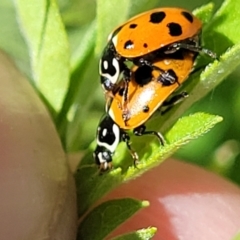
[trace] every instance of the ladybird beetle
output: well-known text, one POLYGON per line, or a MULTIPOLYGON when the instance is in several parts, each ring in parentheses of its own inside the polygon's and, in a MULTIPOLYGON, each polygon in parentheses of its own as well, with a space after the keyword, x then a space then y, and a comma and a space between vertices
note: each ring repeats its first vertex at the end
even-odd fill
MULTIPOLYGON (((187 10, 179 8, 157 8, 138 15, 132 18, 125 23, 115 29, 109 36, 107 45, 105 48, 99 64, 99 70, 101 79, 101 83, 107 97, 113 97, 112 91, 113 92, 119 79, 119 76, 122 72, 125 85, 123 94, 124 96, 124 101, 127 101, 128 86, 131 76, 131 70, 127 67, 126 62, 129 61, 138 66, 148 65, 149 66, 154 66, 156 58, 159 54, 166 55, 173 53, 181 49, 186 49, 197 53, 202 52, 213 58, 216 58, 216 54, 211 51, 200 46, 200 37, 202 26, 202 22, 187 10)), ((164 72, 159 68, 160 74, 164 72)))
MULTIPOLYGON (((159 75, 159 72, 147 66, 138 67, 134 67, 132 77, 129 83, 128 94, 128 108, 127 112, 123 112, 123 96, 124 86, 120 86, 113 99, 109 108, 109 114, 114 121, 118 124, 121 129, 128 130, 137 128, 145 123, 153 114, 156 110, 160 108, 163 104, 182 83, 187 79, 193 68, 194 60, 196 55, 193 51, 181 50, 175 53, 169 54, 166 58, 157 60, 154 65, 164 70, 164 73, 159 75), (173 84, 167 85, 161 83, 170 78, 173 84)), ((182 94, 183 98, 186 95, 182 94)))
MULTIPOLYGON (((121 141, 124 141, 134 161, 134 166, 138 160, 138 154, 131 148, 130 141, 130 137, 127 132, 119 127, 112 119, 107 113, 100 122, 98 126, 96 140, 97 138, 97 145, 95 151, 93 152, 93 156, 97 165, 99 166, 100 171, 104 171, 112 168, 112 157, 118 145, 121 141)), ((153 134, 157 136, 160 141, 161 144, 163 144, 163 137, 157 132, 149 131, 145 131, 144 134, 153 134)), ((142 135, 140 131, 146 130, 142 128, 139 128, 139 132, 138 130, 134 131, 134 135, 140 136, 142 135)))
MULTIPOLYGON (((127 131, 131 129, 136 136, 149 135, 155 135, 158 139, 161 145, 164 145, 164 138, 158 131, 147 131, 144 124, 159 107, 163 105, 167 98, 186 80, 192 69, 196 53, 185 50, 181 50, 173 54, 169 54, 167 58, 160 59, 154 64, 158 67, 164 69, 164 73, 159 76, 158 70, 154 70, 148 66, 144 66, 140 67, 134 66, 132 70, 133 74, 129 86, 129 116, 127 121, 125 121, 122 115, 122 103, 124 84, 122 87, 121 82, 118 89, 115 94, 107 113, 99 123, 96 136, 97 142, 97 146, 93 154, 96 163, 99 167, 101 172, 112 168, 112 157, 118 145, 121 141, 125 142, 127 147, 130 152, 135 164, 138 160, 138 154, 131 148, 130 141, 130 137, 127 131), (166 79, 170 79, 174 83, 167 86, 162 84, 166 79)), ((169 101, 173 104, 179 100, 178 96, 183 97, 186 95, 182 94, 172 97, 173 101, 169 101)), ((169 105, 168 101, 165 105, 169 105)))

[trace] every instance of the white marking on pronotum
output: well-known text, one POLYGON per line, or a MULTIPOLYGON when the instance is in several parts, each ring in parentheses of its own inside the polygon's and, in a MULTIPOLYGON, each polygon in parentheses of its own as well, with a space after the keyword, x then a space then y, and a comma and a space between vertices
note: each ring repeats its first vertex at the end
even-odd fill
POLYGON ((102 132, 102 135, 105 137, 107 134, 107 129, 105 127, 102 132))
MULTIPOLYGON (((99 70, 101 76, 106 78, 106 79, 110 80, 111 83, 114 84, 116 83, 120 74, 120 68, 118 60, 115 58, 113 58, 112 61, 112 66, 115 68, 116 72, 113 76, 108 73, 103 73, 102 70, 102 66, 101 62, 102 62, 100 59, 99 70)), ((106 61, 104 61, 103 64, 104 69, 107 70, 109 66, 109 65, 104 62, 108 62, 106 61)))
POLYGON ((103 65, 104 69, 108 69, 108 61, 104 60, 103 63, 103 65))
POLYGON ((118 37, 117 33, 112 39, 112 42, 115 47, 117 46, 118 37))
POLYGON ((113 124, 112 127, 112 131, 115 137, 115 140, 111 145, 105 142, 101 142, 99 139, 99 135, 97 138, 97 144, 100 146, 104 147, 112 153, 114 153, 120 141, 120 131, 119 127, 115 124, 113 124))

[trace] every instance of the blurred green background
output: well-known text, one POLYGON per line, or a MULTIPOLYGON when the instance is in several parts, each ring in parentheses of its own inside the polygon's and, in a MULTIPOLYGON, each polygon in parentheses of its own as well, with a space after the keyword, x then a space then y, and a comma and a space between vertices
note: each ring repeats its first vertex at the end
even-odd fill
MULTIPOLYGON (((70 44, 71 56, 70 64, 72 71, 72 79, 79 82, 79 87, 68 115, 70 122, 68 126, 61 124, 61 120, 55 119, 56 124, 62 139, 65 143, 67 151, 72 152, 81 151, 87 148, 94 138, 98 122, 104 111, 104 100, 98 77, 98 62, 100 49, 89 48, 90 50, 85 57, 81 71, 75 70, 79 62, 75 61, 81 56, 81 50, 79 47, 84 39, 86 40, 86 33, 94 29, 93 25, 96 14, 96 1, 92 0, 59 0, 58 2, 62 18, 65 25, 70 44)), ((214 129, 204 136, 192 142, 177 152, 176 157, 184 161, 188 161, 203 166, 227 177, 240 184, 240 121, 240 69, 233 73, 220 85, 212 91, 203 99, 193 105, 186 114, 199 111, 205 112, 222 116, 225 120, 214 128, 214 129)), ((15 11, 12 1, 6 0, 1 0, 0 5, 0 47, 11 56, 21 71, 31 80, 30 61, 27 46, 22 36, 17 23, 15 11)), ((142 11, 156 7, 166 6, 165 1, 147 0, 144 7, 140 6, 137 1, 133 1, 127 15, 131 16, 142 11)), ((198 1, 167 0, 167 6, 174 6, 181 7, 191 10, 210 2, 205 0, 196 0, 198 1)), ((122 18, 121 13, 117 11, 117 7, 113 17, 109 13, 109 18, 122 18)), ((222 2, 221 0, 214 0, 215 10, 218 9, 222 2)), ((90 34, 89 43, 97 40, 97 36, 90 34)))

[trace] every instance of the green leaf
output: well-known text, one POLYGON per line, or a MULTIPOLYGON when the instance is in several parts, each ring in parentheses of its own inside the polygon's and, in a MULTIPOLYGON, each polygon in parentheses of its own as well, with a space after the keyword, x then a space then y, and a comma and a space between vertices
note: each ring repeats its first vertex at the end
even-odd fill
POLYGON ((201 136, 206 133, 218 123, 222 121, 222 117, 208 114, 206 113, 196 113, 189 116, 187 116, 180 118, 170 131, 167 133, 166 138, 167 139, 177 147, 178 147, 189 142, 189 140, 195 139, 201 136))
POLYGON ((152 9, 160 7, 159 6, 159 0, 150 0, 152 1, 146 0, 139 0, 137 1, 131 1, 131 4, 129 12, 129 18, 141 13, 152 9))
POLYGON ((26 43, 24 41, 17 23, 13 1, 5 0, 1 0, 0 3, 0 37, 1 35, 0 42, 0 48, 2 49, 10 55, 13 59, 17 65, 23 72, 29 76, 31 75, 30 70, 30 64, 28 56, 28 52, 26 43))
POLYGON ((193 13, 194 15, 200 19, 203 23, 204 24, 210 23, 209 22, 211 18, 212 18, 214 5, 213 3, 208 3, 210 4, 207 4, 201 7, 194 10, 193 13))
POLYGON ((121 183, 123 178, 121 173, 121 169, 116 169, 104 174, 100 174, 99 171, 95 165, 91 166, 85 165, 77 169, 75 176, 75 180, 77 188, 78 213, 79 216, 82 216, 90 207, 92 205, 103 196, 121 183))
POLYGON ((22 31, 28 45, 31 62, 32 72, 32 77, 35 85, 38 90, 51 107, 56 111, 60 110, 68 86, 69 72, 69 49, 68 42, 58 9, 56 2, 53 0, 15 0, 15 5, 19 20, 19 27, 22 31))
POLYGON ((89 86, 89 82, 90 80, 93 84, 95 80, 84 77, 84 74, 86 74, 86 70, 90 63, 93 59, 93 52, 95 43, 96 33, 96 25, 93 21, 88 27, 87 31, 85 32, 84 36, 80 35, 81 38, 78 39, 79 44, 72 55, 71 60, 71 73, 69 87, 66 94, 63 104, 56 121, 57 127, 63 142, 66 143, 68 149, 73 148, 73 144, 79 142, 79 130, 82 123, 82 118, 87 115, 86 111, 90 109, 85 107, 89 105, 87 102, 92 100, 90 96, 95 92, 95 88, 89 86), (81 108, 75 108, 70 115, 70 110, 74 103, 78 104, 82 106, 81 108), (71 123, 67 120, 70 119, 71 123), (68 131, 66 130, 68 125, 68 131))
POLYGON ((239 22, 238 17, 240 14, 240 1, 230 0, 225 0, 221 7, 217 12, 209 25, 205 30, 205 37, 209 40, 208 42, 208 46, 214 46, 214 49, 212 48, 215 52, 219 53, 219 54, 231 47, 235 44, 240 43, 240 32, 235 30, 239 28, 239 22))
POLYGON ((96 24, 94 20, 87 28, 84 35, 82 33, 78 39, 78 45, 74 48, 74 52, 72 53, 71 60, 71 72, 74 73, 78 68, 84 69, 85 60, 89 54, 90 51, 91 53, 95 44, 96 38, 96 24))
POLYGON ((152 143, 147 145, 147 146, 142 148, 142 150, 138 153, 146 152, 145 156, 141 159, 137 167, 138 168, 133 167, 129 167, 127 171, 124 175, 124 181, 127 181, 141 175, 144 172, 150 169, 159 164, 173 153, 182 146, 186 144, 191 140, 195 139, 206 133, 218 123, 222 121, 221 117, 208 114, 204 113, 198 113, 179 119, 172 129, 167 133, 166 137, 167 143, 162 147, 157 144, 152 143), (146 147, 149 149, 147 151, 146 147))
POLYGON ((66 1, 66 6, 62 9, 61 13, 64 23, 67 27, 75 27, 80 26, 78 27, 83 27, 83 25, 87 24, 93 20, 96 14, 96 1, 94 0, 83 1, 75 0, 70 0, 72 1, 66 0, 60 0, 62 1, 66 1))
POLYGON ((119 236, 113 239, 114 240, 145 240, 152 239, 157 231, 157 228, 153 227, 150 227, 146 229, 137 230, 139 231, 134 232, 119 236))
POLYGON ((141 209, 148 206, 150 204, 146 201, 141 201, 129 198, 123 199, 117 199, 105 202, 95 208, 84 218, 79 227, 78 231, 78 235, 77 239, 80 240, 84 239, 85 240, 98 240, 103 239, 119 225, 125 221, 135 213, 141 209))

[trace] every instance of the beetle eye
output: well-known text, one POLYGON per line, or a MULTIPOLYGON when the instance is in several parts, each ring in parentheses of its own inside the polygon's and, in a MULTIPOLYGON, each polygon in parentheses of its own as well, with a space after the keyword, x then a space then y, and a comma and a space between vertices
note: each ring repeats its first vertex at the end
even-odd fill
POLYGON ((108 152, 102 152, 102 156, 104 160, 105 158, 106 162, 111 162, 112 161, 112 157, 110 153, 108 152))
POLYGON ((109 79, 105 77, 101 77, 101 81, 103 89, 106 91, 112 91, 114 87, 114 85, 109 79))

